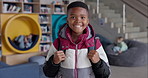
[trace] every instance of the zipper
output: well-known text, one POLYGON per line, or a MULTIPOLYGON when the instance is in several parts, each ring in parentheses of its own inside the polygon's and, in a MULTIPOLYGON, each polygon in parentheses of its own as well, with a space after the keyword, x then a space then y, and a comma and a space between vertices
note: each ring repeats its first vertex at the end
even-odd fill
POLYGON ((75 78, 78 78, 78 74, 77 67, 77 55, 78 45, 76 43, 76 47, 75 56, 75 67, 74 72, 75 78))
MULTIPOLYGON (((75 65, 74 74, 74 78, 78 78, 78 74, 77 63, 77 58, 78 46, 79 42, 78 44, 75 43, 71 40, 70 39, 71 43, 72 43, 76 45, 76 46, 75 50, 76 48, 75 53, 75 65)), ((80 41, 81 43, 84 39, 84 36, 81 41, 80 41)), ((68 37, 70 38, 69 34, 68 37)))

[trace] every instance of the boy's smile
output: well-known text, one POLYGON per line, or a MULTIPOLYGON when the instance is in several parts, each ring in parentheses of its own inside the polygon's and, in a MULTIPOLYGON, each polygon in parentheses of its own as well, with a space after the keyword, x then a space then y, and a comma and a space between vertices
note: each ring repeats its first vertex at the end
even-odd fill
POLYGON ((79 35, 83 33, 83 30, 87 27, 89 22, 88 15, 88 11, 86 9, 79 7, 74 7, 76 8, 71 8, 68 12, 68 16, 67 21, 70 28, 72 29, 73 33, 78 34, 79 34, 79 35))

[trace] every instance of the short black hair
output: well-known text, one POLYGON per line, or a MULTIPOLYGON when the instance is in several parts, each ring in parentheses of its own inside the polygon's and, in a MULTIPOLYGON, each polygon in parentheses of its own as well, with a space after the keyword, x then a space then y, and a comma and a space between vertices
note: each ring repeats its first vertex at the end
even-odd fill
POLYGON ((121 36, 119 36, 118 39, 123 39, 121 38, 125 39, 121 36))
POLYGON ((83 2, 79 1, 75 1, 75 2, 70 3, 67 8, 67 13, 69 9, 76 7, 80 7, 86 9, 88 11, 89 11, 88 6, 83 2))

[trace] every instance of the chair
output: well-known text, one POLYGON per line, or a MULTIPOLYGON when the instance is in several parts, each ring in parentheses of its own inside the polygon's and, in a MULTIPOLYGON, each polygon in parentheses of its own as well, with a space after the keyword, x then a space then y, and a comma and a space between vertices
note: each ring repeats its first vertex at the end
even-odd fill
POLYGON ((132 67, 137 66, 142 66, 147 65, 148 60, 147 59, 148 54, 147 56, 148 51, 147 48, 147 44, 132 40, 125 40, 126 45, 127 43, 128 48, 129 49, 124 52, 118 55, 116 55, 112 48, 116 45, 112 44, 108 46, 105 48, 109 61, 109 62, 111 65, 120 66, 132 67))
POLYGON ((40 26, 38 22, 38 15, 34 15, 22 14, 15 14, 17 15, 13 15, 13 17, 7 20, 6 24, 3 27, 3 33, 2 33, 4 37, 2 41, 3 41, 3 42, 2 46, 4 55, 11 54, 12 52, 21 53, 35 52, 39 51, 39 47, 38 49, 39 45, 41 36, 41 30, 40 26), (34 44, 32 44, 32 47, 26 49, 22 49, 16 48, 16 47, 13 43, 13 41, 17 36, 22 35, 30 35, 28 34, 33 34, 34 36, 35 37, 36 37, 34 41, 34 44))
POLYGON ((13 66, 9 65, 8 65, 2 62, 0 62, 0 78, 40 78, 39 71, 39 65, 36 63, 28 63, 24 64, 12 65, 13 66))

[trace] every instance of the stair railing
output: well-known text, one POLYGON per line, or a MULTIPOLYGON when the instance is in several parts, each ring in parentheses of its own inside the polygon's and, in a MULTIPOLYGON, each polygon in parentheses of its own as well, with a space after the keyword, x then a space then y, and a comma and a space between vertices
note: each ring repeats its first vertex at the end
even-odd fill
POLYGON ((125 30, 126 26, 126 7, 124 3, 123 5, 123 18, 122 16, 123 20, 123 26, 122 24, 123 29, 123 33, 125 33, 126 29, 125 30))

